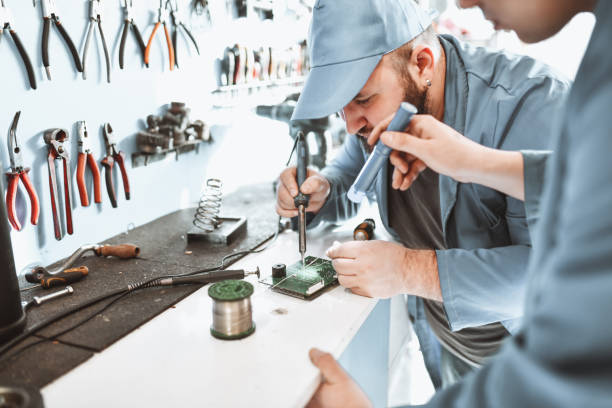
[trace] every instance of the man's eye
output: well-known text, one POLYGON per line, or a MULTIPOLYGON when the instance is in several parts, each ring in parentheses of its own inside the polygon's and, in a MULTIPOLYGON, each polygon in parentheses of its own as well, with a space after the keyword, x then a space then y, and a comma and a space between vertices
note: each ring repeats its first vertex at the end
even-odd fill
POLYGON ((370 101, 371 97, 368 97, 368 98, 356 100, 356 103, 359 105, 363 105, 370 101))

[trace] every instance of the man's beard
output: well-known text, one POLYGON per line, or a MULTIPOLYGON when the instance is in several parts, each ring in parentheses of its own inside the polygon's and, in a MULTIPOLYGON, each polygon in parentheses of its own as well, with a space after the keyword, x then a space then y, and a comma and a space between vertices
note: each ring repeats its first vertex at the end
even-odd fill
MULTIPOLYGON (((419 114, 429 114, 430 111, 426 105, 428 90, 428 88, 421 92, 418 88, 416 83, 411 77, 402 78, 402 82, 404 85, 404 95, 403 102, 407 102, 410 103, 416 107, 419 114)), ((368 154, 372 153, 374 146, 370 146, 367 142, 367 139, 373 129, 369 127, 365 126, 357 132, 357 136, 364 149, 368 154)))

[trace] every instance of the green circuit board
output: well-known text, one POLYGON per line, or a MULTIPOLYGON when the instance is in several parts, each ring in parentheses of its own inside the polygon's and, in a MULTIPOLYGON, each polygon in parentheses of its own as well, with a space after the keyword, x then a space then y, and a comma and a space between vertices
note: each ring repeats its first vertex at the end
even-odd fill
POLYGON ((270 276, 261 280, 261 282, 270 285, 275 291, 303 299, 311 299, 322 293, 323 289, 334 285, 338 283, 336 273, 330 260, 309 256, 307 256, 304 263, 305 269, 300 261, 286 267, 286 276, 282 278, 274 278, 270 276))

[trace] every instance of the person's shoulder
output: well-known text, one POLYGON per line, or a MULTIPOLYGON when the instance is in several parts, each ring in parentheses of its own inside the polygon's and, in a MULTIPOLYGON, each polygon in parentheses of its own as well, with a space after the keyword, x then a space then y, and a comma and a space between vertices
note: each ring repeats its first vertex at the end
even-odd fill
POLYGON ((444 35, 440 37, 446 39, 461 58, 467 74, 473 80, 478 81, 489 88, 504 89, 508 94, 519 96, 534 88, 541 89, 544 94, 565 94, 571 87, 571 81, 564 75, 550 66, 529 56, 519 55, 504 51, 498 51, 467 43, 450 36, 444 35))

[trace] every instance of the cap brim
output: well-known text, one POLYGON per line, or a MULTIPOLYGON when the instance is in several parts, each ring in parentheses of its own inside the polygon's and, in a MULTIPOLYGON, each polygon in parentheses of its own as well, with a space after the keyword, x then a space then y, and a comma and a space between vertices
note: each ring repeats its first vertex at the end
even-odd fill
POLYGON ((359 93, 382 58, 382 54, 353 61, 317 67, 311 69, 292 116, 291 120, 315 119, 325 117, 341 110, 359 93))

